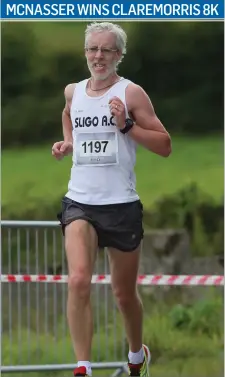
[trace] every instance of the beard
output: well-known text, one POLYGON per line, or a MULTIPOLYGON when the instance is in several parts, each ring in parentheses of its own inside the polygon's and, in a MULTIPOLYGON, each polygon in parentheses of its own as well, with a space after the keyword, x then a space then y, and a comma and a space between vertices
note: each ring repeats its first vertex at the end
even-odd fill
POLYGON ((117 62, 116 61, 112 62, 108 67, 107 65, 106 71, 104 73, 96 72, 95 71, 93 67, 93 64, 87 61, 87 65, 90 72, 93 78, 97 80, 104 80, 108 78, 111 74, 116 72, 117 64, 117 62))

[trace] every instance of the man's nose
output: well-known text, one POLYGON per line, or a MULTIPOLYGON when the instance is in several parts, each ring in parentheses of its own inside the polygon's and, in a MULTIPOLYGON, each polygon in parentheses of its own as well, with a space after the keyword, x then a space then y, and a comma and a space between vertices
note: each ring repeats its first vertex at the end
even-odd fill
POLYGON ((103 53, 101 49, 99 48, 97 51, 95 56, 98 57, 102 57, 103 53))

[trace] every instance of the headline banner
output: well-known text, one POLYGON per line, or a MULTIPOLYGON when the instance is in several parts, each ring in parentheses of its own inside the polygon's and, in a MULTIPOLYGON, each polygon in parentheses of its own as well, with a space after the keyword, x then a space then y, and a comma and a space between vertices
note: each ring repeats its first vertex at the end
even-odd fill
POLYGON ((224 0, 200 0, 192 1, 184 0, 164 1, 160 0, 140 1, 107 1, 109 2, 99 1, 93 2, 86 0, 81 1, 69 0, 32 0, 1 0, 1 20, 26 20, 30 19, 39 20, 105 20, 149 20, 154 19, 165 20, 172 19, 176 20, 180 19, 189 20, 224 20, 224 0))

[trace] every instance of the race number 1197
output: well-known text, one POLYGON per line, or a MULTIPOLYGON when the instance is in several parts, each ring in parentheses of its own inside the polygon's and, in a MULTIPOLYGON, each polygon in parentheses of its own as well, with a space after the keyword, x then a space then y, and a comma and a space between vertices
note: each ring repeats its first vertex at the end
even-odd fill
POLYGON ((90 140, 92 141, 84 141, 81 145, 83 154, 89 154, 87 155, 94 154, 103 154, 107 153, 107 147, 109 143, 110 142, 106 140, 96 141, 90 140))

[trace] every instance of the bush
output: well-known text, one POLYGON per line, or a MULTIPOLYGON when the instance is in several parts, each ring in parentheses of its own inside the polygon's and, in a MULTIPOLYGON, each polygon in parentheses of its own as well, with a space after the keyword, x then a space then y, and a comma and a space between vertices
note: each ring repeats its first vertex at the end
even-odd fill
POLYGON ((223 215, 224 211, 224 205, 221 200, 221 204, 215 203, 213 199, 200 190, 196 184, 191 184, 173 195, 163 198, 156 203, 152 211, 146 212, 144 217, 144 221, 147 226, 155 228, 185 228, 189 233, 192 243, 193 249, 195 254, 202 255, 223 254, 223 229, 224 219, 223 215))
MULTIPOLYGON (((2 26, 2 55, 1 59, 2 65, 2 102, 3 110, 6 105, 10 106, 12 111, 15 103, 11 104, 11 99, 18 99, 21 95, 26 97, 26 94, 30 94, 35 86, 35 79, 34 77, 35 73, 33 69, 33 64, 37 53, 36 46, 36 41, 32 31, 25 23, 4 23, 2 26)), ((27 106, 23 106, 20 110, 20 113, 25 112, 27 106)), ((8 124, 4 123, 4 126, 3 130, 7 128, 8 124)))
POLYGON ((56 137, 61 137, 61 116, 65 101, 64 98, 64 89, 67 84, 73 80, 78 81, 84 78, 84 58, 74 52, 55 52, 50 56, 43 56, 40 52, 31 31, 27 27, 21 28, 17 26, 16 28, 4 28, 3 39, 5 47, 2 58, 3 85, 2 92, 3 101, 2 116, 2 138, 4 147, 43 143, 47 141, 54 141, 56 137), (24 36, 29 34, 29 38, 24 36))
MULTIPOLYGON (((144 212, 144 226, 147 227, 160 229, 165 228, 182 228, 186 229, 190 236, 191 246, 194 257, 195 256, 223 255, 224 237, 223 203, 219 204, 214 202, 211 198, 206 195, 193 184, 180 191, 173 195, 163 198, 154 205, 153 208, 144 212)), ((26 193, 22 190, 17 192, 17 196, 28 198, 25 206, 22 201, 20 208, 17 202, 13 203, 13 197, 9 205, 3 205, 2 210, 3 218, 8 219, 20 220, 25 219, 51 220, 56 220, 56 215, 60 210, 60 201, 63 196, 63 192, 60 198, 52 198, 50 202, 48 197, 37 197, 27 194, 32 187, 34 183, 30 182, 30 186, 26 183, 26 193)), ((3 244, 7 243, 7 236, 2 235, 3 244)), ((3 259, 7 258, 7 254, 3 253, 3 259)))
MULTIPOLYGON (((223 127, 223 23, 136 23, 129 28, 128 53, 121 65, 120 74, 127 77, 141 85, 150 96, 156 109, 157 113, 170 132, 202 133, 222 131, 223 127)), ((64 103, 63 91, 65 86, 70 82, 78 81, 88 76, 85 60, 83 52, 74 45, 74 50, 65 50, 59 43, 58 50, 40 51, 40 44, 32 31, 32 24, 27 25, 20 23, 9 23, 2 26, 2 146, 32 144, 55 139, 59 136, 61 121, 61 113, 64 103)), ((73 38, 72 34, 67 35, 65 27, 65 38, 73 38)))
POLYGON ((223 70, 224 64, 223 41, 223 24, 208 23, 207 26, 202 23, 136 23, 131 30, 130 40, 132 40, 128 47, 128 54, 122 66, 123 73, 145 88, 152 98, 159 116, 170 131, 191 133, 214 132, 223 129, 223 70))
POLYGON ((169 317, 173 328, 181 330, 187 330, 194 334, 198 334, 199 335, 204 334, 210 337, 216 336, 221 336, 221 330, 223 327, 223 320, 222 316, 223 310, 223 303, 221 298, 217 297, 212 300, 206 299, 196 302, 194 306, 192 307, 185 306, 181 304, 176 305, 169 313, 169 317))

